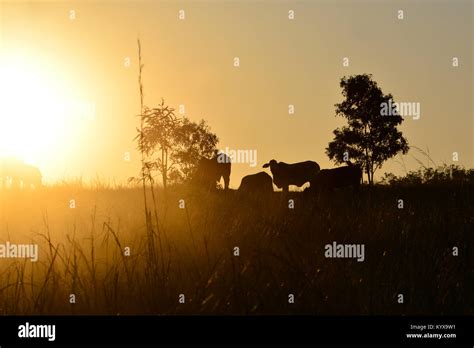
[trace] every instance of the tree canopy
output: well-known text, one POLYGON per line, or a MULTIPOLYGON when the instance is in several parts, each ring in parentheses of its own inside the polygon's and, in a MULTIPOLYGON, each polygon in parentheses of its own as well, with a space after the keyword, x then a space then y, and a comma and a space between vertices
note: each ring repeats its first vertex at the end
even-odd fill
POLYGON ((407 141, 397 127, 402 123, 403 119, 398 113, 388 116, 381 116, 381 109, 385 103, 394 102, 391 94, 384 95, 377 83, 372 79, 372 75, 364 74, 341 78, 340 85, 344 99, 341 103, 335 105, 336 109, 336 116, 346 117, 347 125, 333 130, 334 138, 326 149, 326 155, 337 163, 351 161, 362 167, 367 175, 368 181, 372 185, 375 171, 380 168, 385 161, 400 152, 407 153, 409 149, 407 141))
POLYGON ((152 171, 157 171, 161 174, 163 186, 166 188, 169 183, 180 183, 189 179, 193 172, 199 160, 203 157, 209 158, 215 153, 218 140, 217 135, 211 132, 210 128, 204 120, 198 122, 194 122, 185 117, 180 118, 175 115, 175 109, 167 106, 162 99, 160 104, 154 108, 145 107, 143 116, 143 127, 142 131, 138 130, 138 134, 135 139, 139 141, 139 150, 145 154, 146 158, 146 166, 151 174, 152 171))

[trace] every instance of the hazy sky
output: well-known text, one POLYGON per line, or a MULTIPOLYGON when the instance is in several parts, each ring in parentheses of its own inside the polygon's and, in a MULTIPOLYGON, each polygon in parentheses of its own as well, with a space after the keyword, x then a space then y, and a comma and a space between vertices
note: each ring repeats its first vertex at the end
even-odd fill
MULTIPOLYGON (((13 67, 4 79, 0 99, 0 156, 17 155, 40 167, 47 182, 66 177, 100 177, 121 183, 138 172, 139 158, 132 140, 138 126, 139 100, 137 77, 137 36, 141 37, 144 63, 145 105, 154 106, 163 98, 171 106, 185 105, 186 115, 193 120, 205 119, 220 139, 219 148, 257 150, 258 167, 253 169, 247 164, 234 164, 230 186, 238 187, 241 176, 259 171, 263 163, 273 158, 287 163, 310 159, 317 161, 323 168, 335 166, 325 155, 325 148, 333 137, 332 130, 344 124, 344 119, 335 116, 334 104, 342 101, 339 79, 348 74, 371 73, 384 92, 393 94, 395 101, 420 103, 421 113, 419 120, 407 118, 401 128, 410 145, 428 149, 434 162, 452 164, 452 152, 459 152, 459 164, 469 167, 474 165, 473 116, 473 1, 318 1, 44 1, 22 2, 0 1, 0 57, 13 67), (50 99, 95 105, 95 118, 61 113, 53 117, 44 111, 35 112, 36 96, 48 95, 50 99), (15 99, 16 91, 23 91, 19 108, 1 106, 15 99), (295 104, 295 115, 288 115, 288 104, 295 104), (233 57, 240 57, 240 68, 233 67, 233 57), (452 67, 452 57, 459 57, 459 68, 452 67), (131 162, 124 161, 124 152, 131 152, 131 162), (26 137, 18 147, 10 146, 14 141, 26 137), (179 10, 185 10, 185 21, 178 18, 179 10), (404 10, 404 20, 398 20, 398 10, 404 10), (349 67, 343 67, 343 57, 349 57, 349 67), (296 13, 293 21, 288 18, 289 9, 296 13), (130 67, 125 66, 126 57, 130 57, 130 67), (49 92, 34 93, 43 87, 49 92)), ((426 162, 425 157, 413 149, 403 158, 409 170, 419 168, 412 155, 426 162)), ((400 174, 404 171, 400 163, 389 160, 379 173, 390 171, 400 174)))

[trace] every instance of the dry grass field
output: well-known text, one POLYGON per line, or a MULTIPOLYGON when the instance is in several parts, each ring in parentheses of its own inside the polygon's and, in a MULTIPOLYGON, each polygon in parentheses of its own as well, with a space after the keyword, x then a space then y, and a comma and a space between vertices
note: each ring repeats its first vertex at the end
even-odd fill
POLYGON ((305 314, 329 315, 352 314, 473 314, 473 225, 474 211, 472 185, 364 186, 356 193, 349 189, 315 197, 305 192, 275 193, 270 197, 244 196, 233 190, 210 193, 179 187, 155 191, 156 210, 152 207, 153 234, 147 233, 143 203, 143 192, 138 188, 91 186, 73 183, 53 186, 34 191, 3 191, 0 197, 0 243, 36 243, 39 247, 39 259, 0 259, 0 314, 5 315, 44 314, 95 314, 118 315, 141 314, 305 314), (324 245, 334 242, 365 244, 365 261, 359 262, 355 259, 327 259, 324 254, 324 245), (398 303, 398 294, 404 294, 404 304, 398 303), (404 207, 399 210, 398 199, 403 199, 404 207), (459 256, 453 256, 453 246, 458 248, 459 256), (293 200, 295 208, 289 209, 289 199, 293 200), (288 301, 290 293, 294 295, 294 304, 288 301), (75 294, 75 303, 71 303, 71 294, 75 294))

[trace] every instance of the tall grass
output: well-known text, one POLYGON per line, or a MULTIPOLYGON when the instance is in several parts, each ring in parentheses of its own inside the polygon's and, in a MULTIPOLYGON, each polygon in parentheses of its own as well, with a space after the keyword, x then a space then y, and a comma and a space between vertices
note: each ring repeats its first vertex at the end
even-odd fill
MULTIPOLYGON (((140 123, 139 134, 137 138, 138 142, 138 146, 141 156, 141 180, 143 192, 143 199, 146 229, 148 257, 146 258, 148 262, 146 270, 148 271, 146 279, 149 281, 151 286, 155 287, 164 282, 164 263, 162 243, 159 228, 159 223, 156 197, 153 185, 154 182, 152 177, 150 164, 146 159, 147 154, 144 144, 144 127, 145 117, 144 94, 144 89, 142 80, 143 66, 142 59, 141 42, 139 38, 137 40, 138 47, 139 69, 138 77, 140 100, 140 123), (157 232, 158 243, 160 248, 160 258, 162 267, 161 276, 157 270, 157 255, 155 245, 156 230, 157 232), (147 195, 147 182, 150 186, 150 190, 152 199, 153 216, 149 206, 147 195), (155 225, 153 225, 153 217, 155 218, 155 225)), ((112 233, 112 229, 109 225, 109 229, 112 233)))
POLYGON ((156 208, 163 213, 160 219, 161 247, 156 243, 157 258, 149 252, 150 242, 143 220, 142 188, 99 189, 57 186, 34 192, 1 192, 0 242, 23 243, 30 241, 39 244, 39 261, 35 263, 22 259, 0 259, 0 314, 263 314, 473 314, 472 256, 474 207, 472 201, 472 186, 389 186, 363 187, 357 196, 350 190, 335 191, 331 196, 310 197, 305 193, 276 193, 269 199, 243 196, 234 191, 207 193, 177 187, 168 191, 166 201, 160 189, 155 187, 156 208), (328 259, 324 257, 324 245, 333 242, 365 244, 366 256, 364 263, 348 259, 328 259), (77 200, 76 208, 71 210, 67 204, 72 196, 77 200), (295 209, 288 209, 289 198, 295 199, 295 209), (288 303, 289 293, 296 295, 295 304, 288 303), (405 304, 398 304, 397 296, 404 293, 405 304), (452 246, 459 247, 459 256, 452 256, 452 246), (185 294, 186 303, 178 303, 179 294, 185 294), (397 208, 399 198, 404 199, 404 209, 397 208), (179 199, 185 199, 185 209, 179 209, 179 199), (77 302, 70 304, 70 294, 75 294, 77 302), (236 245, 240 250, 240 256, 233 256, 236 245), (130 248, 130 257, 123 253, 126 247, 130 248), (149 268, 153 262, 159 267, 149 268))

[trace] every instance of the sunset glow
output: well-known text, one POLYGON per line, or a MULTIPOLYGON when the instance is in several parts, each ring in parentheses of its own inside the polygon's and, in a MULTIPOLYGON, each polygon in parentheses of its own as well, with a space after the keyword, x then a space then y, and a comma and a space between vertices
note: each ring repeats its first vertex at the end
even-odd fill
POLYGON ((15 59, 2 59, 0 70, 0 94, 2 101, 0 105, 0 121, 2 126, 0 130, 0 156, 13 156, 28 162, 39 164, 48 160, 55 155, 54 146, 65 141, 68 131, 67 116, 62 109, 67 101, 65 96, 61 94, 60 86, 48 72, 15 57, 15 59))
POLYGON ((380 1, 364 0, 193 0, 0 0, 0 343, 42 345, 47 342, 135 345, 151 340, 217 343, 226 340, 260 342, 297 344, 300 337, 339 343, 424 343, 469 344, 474 340, 466 334, 474 312, 472 255, 474 216, 473 0, 380 1))

